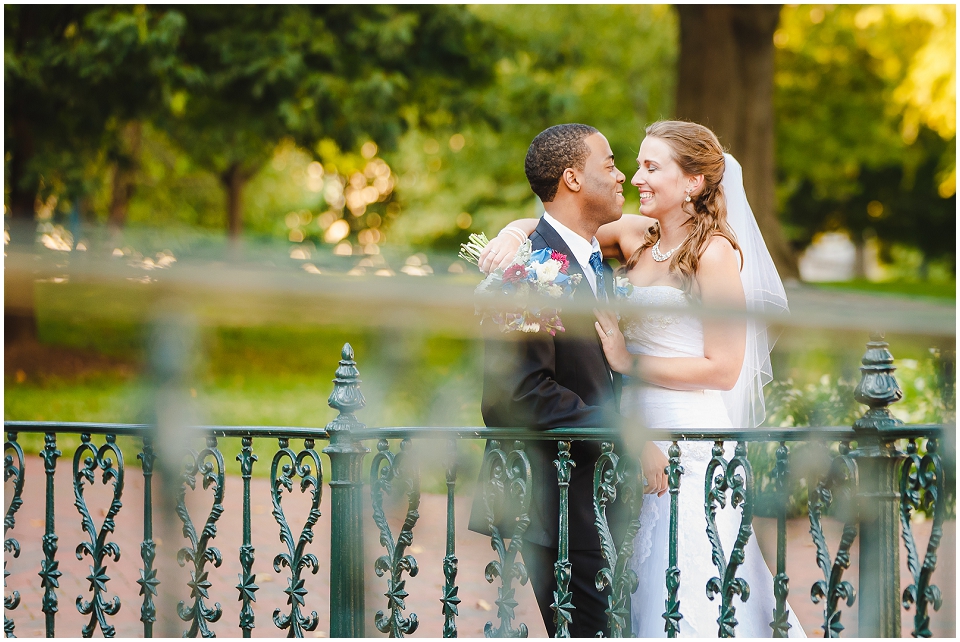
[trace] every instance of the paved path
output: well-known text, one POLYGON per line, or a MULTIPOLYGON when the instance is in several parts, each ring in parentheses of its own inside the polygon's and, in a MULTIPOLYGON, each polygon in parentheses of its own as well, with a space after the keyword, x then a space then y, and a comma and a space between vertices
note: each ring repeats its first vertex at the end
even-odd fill
MULTIPOLYGON (((16 528, 8 534, 19 539, 23 552, 17 560, 5 555, 10 575, 6 591, 19 590, 23 602, 13 613, 18 637, 43 637, 45 616, 40 610, 42 594, 37 574, 42 556, 39 540, 43 530, 44 490, 42 462, 37 455, 28 455, 24 503, 17 515, 16 528)), ((139 585, 139 545, 142 534, 142 480, 136 460, 128 456, 126 484, 115 533, 107 540, 119 543, 122 554, 119 562, 108 562, 107 596, 120 595, 121 611, 109 619, 120 637, 141 637, 139 585)), ((407 580, 407 612, 417 612, 421 623, 415 637, 440 637, 442 624, 439 599, 443 580, 441 565, 445 544, 446 496, 424 494, 411 550, 419 562, 420 574, 407 580)), ((65 457, 58 462, 56 512, 61 577, 56 635, 76 637, 90 616, 80 616, 75 605, 77 596, 89 597, 89 557, 78 561, 73 551, 84 538, 70 483, 71 460, 65 457)), ((483 637, 483 624, 495 618, 496 586, 484 581, 484 565, 495 557, 488 539, 465 530, 470 501, 459 496, 457 506, 460 614, 457 621, 460 637, 483 637)), ((286 612, 287 568, 278 573, 272 569, 273 556, 286 550, 278 539, 278 527, 272 516, 268 480, 253 479, 253 542, 257 552, 254 567, 260 589, 257 594, 255 638, 284 636, 271 621, 274 608, 286 612)), ((220 568, 210 568, 211 596, 223 606, 223 616, 210 627, 220 637, 238 637, 239 602, 237 589, 239 564, 241 478, 227 477, 225 493, 226 508, 215 542, 224 556, 220 568)), ((809 601, 809 586, 820 577, 806 520, 792 520, 788 528, 788 574, 791 579, 791 603, 809 636, 821 636, 821 608, 809 601)), ((174 614, 177 600, 189 598, 186 572, 175 563, 176 549, 183 544, 179 520, 157 520, 158 561, 161 595, 176 594, 159 602, 159 612, 168 614, 156 627, 155 634, 178 637, 185 626, 174 614)), ((321 563, 317 575, 306 573, 306 611, 317 610, 320 622, 318 630, 307 634, 322 637, 329 635, 329 496, 325 493, 316 538, 307 548, 321 563)), ((956 528, 953 521, 947 522, 934 581, 943 591, 944 607, 932 617, 933 633, 939 637, 954 637, 956 596, 955 583, 956 528)), ((545 636, 529 585, 519 588, 517 621, 527 623, 532 638, 545 636)), ((379 635, 372 623, 375 610, 385 608, 385 579, 376 578, 372 572, 367 575, 367 634, 379 635)), ((776 521, 758 518, 755 522, 758 537, 768 563, 775 563, 776 521)), ((92 514, 99 521, 105 513, 107 489, 98 480, 95 493, 88 492, 92 514)), ((297 493, 282 502, 292 523, 306 514, 307 502, 297 493)), ((364 523, 368 561, 381 554, 375 527, 370 519, 364 523)), ((842 615, 846 635, 856 636, 856 606, 842 615)), ((827 539, 835 548, 841 525, 827 521, 827 539)), ((917 524, 920 541, 925 545, 930 522, 917 524)), ((908 638, 913 612, 904 613, 904 636, 908 638)), ((848 577, 857 585, 856 550, 848 577)), ((903 586, 908 582, 905 555, 901 552, 903 586)), ((192 513, 200 520, 201 508, 198 504, 192 513)), ((400 513, 390 516, 399 525, 400 513)))

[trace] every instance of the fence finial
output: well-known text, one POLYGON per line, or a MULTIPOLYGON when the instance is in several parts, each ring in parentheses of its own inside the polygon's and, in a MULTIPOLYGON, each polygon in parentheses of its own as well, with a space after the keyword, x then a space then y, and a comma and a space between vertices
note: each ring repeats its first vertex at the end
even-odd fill
POLYGON ((900 400, 903 394, 893 374, 895 370, 894 359, 882 332, 873 332, 867 345, 867 350, 862 359, 861 373, 862 377, 855 391, 856 400, 869 406, 867 412, 854 423, 855 430, 879 430, 885 427, 902 425, 902 421, 893 416, 888 409, 889 405, 900 400))
POLYGON ((341 359, 335 374, 334 387, 328 400, 328 405, 340 413, 336 423, 342 420, 351 421, 355 412, 365 407, 365 401, 360 388, 359 370, 357 369, 352 346, 347 342, 342 349, 341 359))

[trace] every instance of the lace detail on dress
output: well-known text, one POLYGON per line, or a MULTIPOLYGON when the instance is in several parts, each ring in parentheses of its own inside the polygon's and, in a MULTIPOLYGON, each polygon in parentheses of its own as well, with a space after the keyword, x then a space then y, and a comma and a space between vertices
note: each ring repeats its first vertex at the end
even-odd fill
POLYGON ((702 324, 698 318, 683 313, 683 309, 688 308, 690 303, 687 297, 681 290, 668 286, 646 286, 634 288, 629 296, 623 297, 626 302, 640 306, 636 311, 624 310, 623 332, 627 342, 629 352, 657 356, 702 356, 702 324))
MULTIPOLYGON (((667 286, 648 286, 643 288, 635 287, 632 295, 626 299, 640 303, 645 307, 668 307, 686 306, 688 302, 684 294, 678 289, 667 286)), ((663 329, 673 324, 682 322, 683 318, 680 314, 648 313, 628 319, 623 332, 628 338, 637 339, 642 338, 647 332, 645 325, 663 329)))
MULTIPOLYGON (((690 441, 682 440, 677 442, 681 452, 680 459, 681 465, 694 462, 701 463, 707 463, 712 457, 713 442, 707 441, 690 441)), ((665 455, 669 457, 668 448, 672 442, 662 441, 654 442, 665 455)))
MULTIPOLYGON (((654 495, 646 495, 641 509, 640 518, 640 526, 635 544, 635 551, 632 561, 631 568, 635 571, 639 571, 641 565, 650 555, 652 551, 652 543, 654 527, 660 518, 660 511, 654 495)), ((669 515, 665 518, 669 519, 669 515)))

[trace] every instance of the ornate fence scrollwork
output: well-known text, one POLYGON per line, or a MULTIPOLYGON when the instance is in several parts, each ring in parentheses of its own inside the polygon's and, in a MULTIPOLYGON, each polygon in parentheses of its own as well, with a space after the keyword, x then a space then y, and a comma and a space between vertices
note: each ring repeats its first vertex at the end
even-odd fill
POLYGON ((443 638, 453 638, 457 636, 456 618, 459 614, 458 607, 461 601, 458 595, 459 588, 455 583, 458 570, 458 561, 455 551, 455 498, 454 494, 457 475, 458 461, 458 450, 457 439, 450 439, 448 443, 448 458, 446 474, 447 496, 447 531, 445 556, 443 560, 443 568, 445 583, 443 588, 442 611, 444 617, 443 638))
POLYGON ((670 497, 670 532, 668 556, 668 567, 665 573, 667 596, 665 603, 665 611, 662 615, 665 621, 664 629, 668 638, 675 638, 679 635, 680 621, 684 618, 680 612, 680 602, 678 598, 680 583, 680 570, 678 566, 679 508, 679 497, 681 478, 685 471, 681 463, 681 451, 678 441, 674 440, 668 450, 668 465, 666 470, 670 497))
POLYGON ((113 637, 116 629, 106 621, 106 617, 114 615, 119 611, 121 604, 120 597, 115 595, 111 601, 105 601, 106 585, 110 578, 106 573, 105 559, 109 558, 116 562, 120 559, 120 547, 114 542, 105 542, 107 534, 115 531, 115 518, 122 506, 121 499, 124 481, 124 469, 122 453, 116 445, 116 435, 107 435, 105 444, 99 448, 91 444, 90 433, 84 433, 74 457, 73 472, 75 504, 81 516, 81 527, 90 538, 90 542, 81 542, 76 549, 76 558, 81 561, 86 554, 92 558, 91 574, 87 576, 93 596, 91 600, 84 600, 82 595, 77 597, 76 602, 79 613, 92 616, 82 630, 83 637, 91 637, 98 626, 105 637, 113 637), (93 485, 97 467, 101 468, 103 484, 113 479, 113 496, 101 527, 97 530, 86 504, 83 493, 84 480, 93 485))
POLYGON ((911 604, 916 604, 913 637, 932 637, 928 608, 932 605, 934 611, 938 611, 943 603, 940 589, 929 582, 937 564, 937 553, 942 535, 942 527, 945 511, 944 476, 936 439, 930 438, 926 444, 926 455, 920 457, 915 439, 910 439, 907 451, 907 459, 902 469, 900 483, 902 536, 907 553, 907 563, 913 582, 902 593, 902 606, 908 610, 911 604), (911 524, 911 514, 914 509, 927 508, 933 505, 933 518, 931 532, 922 564, 920 562, 911 524))
POLYGON ((636 571, 628 566, 633 555, 635 538, 640 528, 640 515, 643 499, 642 471, 638 458, 633 456, 617 456, 612 442, 602 442, 601 453, 594 470, 594 508, 595 522, 600 538, 601 552, 608 565, 599 572, 596 579, 597 590, 602 591, 609 587, 608 604, 606 611, 612 638, 629 636, 631 630, 630 599, 640 583, 636 571), (634 516, 628 523, 619 548, 614 539, 605 509, 617 500, 618 492, 628 514, 634 516))
POLYGON ((735 618, 736 608, 733 604, 733 599, 737 594, 744 603, 750 597, 750 587, 744 579, 735 576, 744 559, 744 548, 752 534, 753 504, 753 472, 747 457, 746 442, 741 441, 737 443, 734 456, 729 462, 724 459, 723 441, 716 441, 705 473, 705 512, 707 520, 707 534, 712 550, 712 561, 720 573, 707 582, 706 589, 708 598, 712 600, 718 593, 721 597, 720 614, 717 620, 719 637, 734 637, 737 622, 735 618), (740 526, 728 560, 724 554, 716 522, 716 507, 724 508, 726 504, 726 492, 731 490, 731 508, 742 507, 740 526), (736 473, 742 468, 743 476, 736 473), (714 476, 718 468, 720 473, 714 476))
POLYGON ((840 621, 839 601, 844 599, 848 608, 855 603, 856 591, 850 582, 842 579, 844 571, 850 566, 850 549, 858 533, 858 513, 856 503, 858 488, 858 468, 855 459, 849 456, 850 442, 842 442, 838 454, 832 461, 828 475, 809 490, 809 517, 811 525, 810 532, 816 547, 817 562, 824 576, 811 587, 811 598, 815 604, 824 599, 824 637, 839 637, 844 628, 840 621), (834 501, 834 492, 839 492, 846 503, 846 517, 836 558, 832 562, 824 536, 821 523, 821 515, 834 501))
POLYGON ((178 564, 182 567, 189 561, 194 565, 188 585, 191 589, 192 605, 188 607, 184 601, 178 602, 177 611, 181 620, 191 622, 190 628, 184 634, 189 637, 214 637, 214 633, 208 627, 208 623, 217 622, 223 614, 219 601, 211 608, 203 601, 209 598, 209 590, 212 585, 204 568, 208 561, 219 567, 223 561, 219 549, 209 546, 209 541, 216 537, 217 529, 216 523, 223 513, 224 479, 224 465, 222 455, 217 447, 217 438, 210 435, 207 439, 207 447, 198 453, 189 449, 185 455, 184 470, 180 482, 176 511, 184 525, 182 530, 183 536, 190 541, 190 545, 179 549, 177 555, 178 564), (198 473, 201 477, 202 489, 208 490, 213 486, 213 502, 203 529, 199 537, 186 505, 186 485, 196 491, 196 480, 198 473))
POLYGON ((287 545, 288 552, 279 554, 274 558, 273 565, 275 572, 280 573, 283 566, 289 567, 291 575, 288 579, 288 586, 284 591, 288 596, 287 603, 292 606, 289 614, 281 614, 280 609, 275 609, 273 616, 274 624, 280 629, 290 629, 289 637, 303 637, 303 631, 314 631, 320 621, 316 611, 305 617, 299 609, 305 605, 305 598, 308 592, 301 574, 305 568, 312 568, 313 575, 319 571, 319 562, 314 554, 304 552, 307 544, 314 540, 313 527, 319 519, 323 477, 321 463, 312 439, 305 439, 304 448, 298 454, 289 447, 289 438, 279 438, 279 449, 273 459, 271 469, 271 490, 273 506, 273 515, 280 527, 280 540, 287 545), (293 492, 293 477, 300 477, 300 491, 305 492, 311 488, 311 506, 306 520, 296 543, 281 505, 283 489, 293 492), (285 457, 291 461, 280 466, 285 457))
POLYGON ((786 573, 786 519, 789 496, 789 451, 785 442, 781 442, 776 451, 776 462, 773 472, 778 499, 777 520, 777 573, 773 579, 774 596, 776 602, 773 614, 773 620, 770 624, 774 638, 787 638, 791 625, 788 621, 790 613, 786 608, 786 602, 789 592, 789 579, 786 573))
POLYGON ((44 556, 39 574, 41 578, 41 586, 44 590, 41 609, 45 616, 45 627, 47 637, 55 637, 55 615, 58 610, 58 597, 55 589, 59 588, 59 579, 63 573, 59 570, 59 561, 55 559, 58 548, 58 537, 55 532, 54 476, 56 467, 56 460, 63 454, 56 448, 56 433, 45 433, 44 438, 45 445, 40 455, 43 459, 46 479, 45 518, 45 533, 42 540, 42 545, 44 556))
POLYGON ((141 559, 144 567, 140 571, 140 579, 136 581, 140 586, 139 594, 143 597, 140 620, 144 623, 144 637, 153 637, 153 624, 156 620, 156 607, 154 603, 154 597, 158 595, 158 587, 160 582, 157 576, 157 570, 153 568, 156 551, 156 544, 153 538, 152 503, 152 477, 156 457, 151 436, 143 436, 143 450, 137 455, 142 463, 142 473, 144 477, 144 539, 141 544, 141 559))
MULTIPOLYGON (((17 558, 20 554, 20 543, 14 538, 7 538, 6 533, 15 527, 15 514, 23 504, 22 495, 24 480, 24 458, 22 449, 18 442, 16 433, 10 432, 4 446, 4 477, 5 483, 13 479, 13 495, 5 514, 4 527, 4 588, 6 588, 6 578, 11 574, 7 570, 7 563, 10 557, 17 558), (9 450, 13 450, 12 454, 5 454, 9 450)), ((14 633, 15 625, 12 618, 8 618, 7 614, 18 607, 21 600, 19 592, 15 590, 8 596, 4 594, 4 632, 6 637, 15 637, 14 633)))
POLYGON ((413 529, 419 519, 420 487, 420 475, 415 456, 411 451, 409 438, 402 440, 398 454, 390 453, 388 440, 380 439, 371 468, 371 486, 374 520, 380 531, 380 542, 387 552, 375 561, 375 570, 378 578, 389 572, 388 589, 384 595, 388 598, 389 616, 379 609, 376 615, 375 624, 378 630, 393 637, 402 637, 417 630, 419 623, 416 613, 404 618, 405 598, 409 595, 405 590, 405 580, 401 577, 405 571, 412 577, 416 576, 419 569, 415 558, 405 552, 413 541, 413 529), (390 496, 395 479, 402 485, 399 490, 407 499, 407 510, 405 519, 395 542, 383 508, 384 495, 390 496))
POLYGON ((529 579, 524 564, 516 559, 522 548, 523 536, 530 523, 529 511, 531 484, 531 470, 523 441, 516 441, 510 453, 504 453, 498 441, 492 441, 482 463, 483 497, 491 538, 491 545, 499 558, 488 563, 485 569, 485 578, 490 584, 498 577, 502 579, 496 602, 501 626, 495 628, 492 622, 487 622, 484 629, 485 637, 528 637, 528 627, 522 623, 515 629, 512 624, 518 604, 512 583, 515 578, 523 586, 529 579), (515 517, 512 525, 513 529, 509 549, 505 546, 501 532, 496 524, 508 516, 515 517))
POLYGON ((569 584, 572 577, 572 566, 569 559, 569 486, 575 462, 571 460, 570 441, 558 441, 558 457, 554 462, 558 472, 559 500, 559 514, 560 518, 558 559, 554 567, 557 589, 554 593, 554 601, 551 606, 555 613, 556 637, 563 638, 570 638, 569 626, 572 621, 572 612, 575 608, 572 603, 572 593, 569 589, 569 584))
POLYGON ((251 539, 250 483, 254 463, 258 460, 258 456, 252 452, 252 437, 243 436, 241 452, 235 457, 240 463, 243 486, 243 542, 240 548, 239 555, 242 569, 239 578, 240 582, 236 587, 239 592, 238 600, 242 602, 241 612, 239 618, 239 625, 243 632, 243 637, 251 637, 252 630, 255 626, 255 614, 251 603, 255 601, 255 594, 259 588, 256 583, 256 575, 252 573, 252 568, 255 557, 255 549, 252 544, 251 539))

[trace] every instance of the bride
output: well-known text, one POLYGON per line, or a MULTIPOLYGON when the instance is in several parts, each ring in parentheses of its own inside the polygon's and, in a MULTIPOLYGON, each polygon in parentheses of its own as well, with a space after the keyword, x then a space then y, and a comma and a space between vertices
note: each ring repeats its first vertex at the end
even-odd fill
MULTIPOLYGON (((692 306, 742 310, 765 316, 787 310, 783 288, 746 199, 740 166, 732 156, 725 155, 713 131, 695 123, 662 120, 649 126, 639 151, 637 171, 631 182, 640 191, 640 216, 627 215, 600 228, 596 236, 606 258, 617 258, 633 289, 626 298, 640 310, 631 315, 628 307, 620 324, 614 312, 597 311, 596 329, 611 368, 626 375, 620 411, 626 416, 636 416, 649 428, 671 430, 757 427, 764 418, 762 387, 772 379, 766 323, 761 319, 703 318, 697 317, 692 306)), ((678 550, 680 637, 716 637, 721 597, 707 598, 707 583, 719 573, 712 560, 704 508, 704 480, 711 457, 711 442, 680 441, 682 475, 679 497, 678 550)), ((662 492, 645 496, 633 563, 641 582, 632 600, 633 634, 639 637, 663 637, 671 500, 662 492)), ((734 596, 736 635, 743 637, 770 637, 775 604, 772 579, 753 534, 745 546, 745 559, 735 575, 749 584, 749 600, 734 596)), ((500 234, 481 257, 481 269, 490 270, 508 263, 521 234, 500 234)), ((717 509, 716 523, 725 556, 729 556, 739 529, 739 510, 717 509)), ((510 224, 504 229, 531 233, 537 221, 525 219, 510 224)), ((805 635, 787 604, 790 637, 805 635)), ((645 471, 653 488, 664 488, 661 471, 645 471)), ((734 456, 732 444, 726 444, 723 457, 728 461, 734 456)), ((670 442, 654 442, 666 455, 670 442)))

